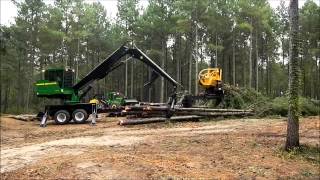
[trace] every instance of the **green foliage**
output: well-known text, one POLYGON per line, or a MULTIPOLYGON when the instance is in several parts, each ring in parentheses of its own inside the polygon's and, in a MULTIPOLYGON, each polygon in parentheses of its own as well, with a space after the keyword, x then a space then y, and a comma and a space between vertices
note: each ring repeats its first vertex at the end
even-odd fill
POLYGON ((249 32, 252 30, 253 30, 252 24, 251 26, 249 23, 245 22, 238 24, 238 28, 241 30, 249 32))
MULTIPOLYGON (((278 153, 280 157, 288 159, 301 159, 309 161, 318 165, 320 165, 320 149, 318 146, 302 145, 300 147, 296 147, 287 151, 283 149, 279 149, 278 153)), ((305 173, 305 175, 310 175, 309 173, 305 173)))
MULTIPOLYGON (((265 103, 259 108, 259 112, 257 113, 261 116, 278 115, 284 116, 287 116, 288 110, 288 97, 277 97, 265 103)), ((309 99, 308 98, 300 97, 299 100, 299 105, 300 109, 299 110, 301 115, 304 116, 315 115, 319 115, 320 113, 319 111, 320 107, 320 106, 314 103, 309 99)))
POLYGON ((251 108, 256 109, 261 103, 266 101, 268 99, 260 93, 254 90, 255 89, 250 89, 241 87, 237 87, 226 84, 224 85, 225 97, 225 105, 223 105, 227 108, 235 108, 239 109, 244 108, 251 108))
MULTIPOLYGON (((225 95, 225 99, 224 97, 225 102, 224 107, 227 108, 234 108, 241 109, 250 108, 254 109, 258 116, 272 116, 274 115, 287 116, 288 110, 288 97, 285 96, 281 97, 271 98, 264 95, 252 89, 245 88, 232 86, 227 84, 224 85, 225 95)), ((299 111, 302 116, 316 115, 320 114, 319 110, 320 108, 319 104, 317 104, 317 101, 312 101, 311 99, 303 97, 299 97, 299 107, 300 107, 299 111)))

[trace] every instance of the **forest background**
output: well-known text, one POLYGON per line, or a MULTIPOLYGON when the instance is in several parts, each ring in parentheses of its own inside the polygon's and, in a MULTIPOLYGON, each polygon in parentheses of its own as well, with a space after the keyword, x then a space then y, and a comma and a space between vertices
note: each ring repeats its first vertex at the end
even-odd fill
MULTIPOLYGON (((50 102, 42 98, 37 98, 34 92, 34 84, 36 80, 40 79, 42 70, 55 67, 69 67, 75 69, 78 81, 125 42, 133 42, 183 86, 180 91, 186 90, 196 95, 203 90, 198 86, 197 77, 199 71, 204 68, 217 66, 223 68, 223 79, 224 83, 249 89, 253 89, 266 96, 272 98, 286 96, 288 84, 289 29, 288 8, 283 0, 277 8, 272 8, 267 0, 178 0, 149 0, 147 6, 142 9, 139 5, 139 0, 118 0, 117 6, 118 10, 116 19, 108 19, 105 7, 100 3, 88 3, 82 0, 57 0, 52 4, 48 4, 41 0, 27 0, 14 2, 18 10, 14 23, 0 26, 1 50, 1 112, 10 113, 34 112, 50 102)), ((320 100, 320 7, 313 1, 307 0, 299 10, 300 39, 301 95, 309 99, 320 100)), ((139 61, 129 60, 125 65, 111 73, 105 78, 95 83, 88 97, 108 91, 118 91, 130 97, 134 97, 141 101, 164 102, 172 91, 172 85, 160 78, 149 88, 142 86, 150 79, 151 71, 139 61)))

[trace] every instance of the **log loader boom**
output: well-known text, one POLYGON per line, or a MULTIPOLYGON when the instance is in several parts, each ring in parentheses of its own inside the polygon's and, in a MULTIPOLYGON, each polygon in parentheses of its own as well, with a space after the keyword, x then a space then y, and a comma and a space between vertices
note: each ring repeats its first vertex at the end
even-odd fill
POLYGON ((38 97, 57 98, 63 100, 63 105, 47 105, 45 108, 45 113, 42 119, 41 126, 45 126, 46 120, 48 116, 53 117, 53 118, 57 124, 67 124, 72 118, 75 123, 82 123, 86 121, 89 115, 97 111, 92 107, 95 105, 88 103, 80 103, 82 99, 91 88, 90 84, 107 76, 111 72, 125 63, 120 59, 127 55, 131 58, 141 61, 153 70, 152 75, 153 77, 152 82, 159 76, 161 76, 170 82, 173 86, 174 92, 169 103, 173 104, 176 102, 175 98, 176 91, 175 93, 176 88, 179 84, 168 74, 137 47, 131 48, 123 45, 97 66, 82 79, 80 81, 73 85, 74 78, 73 77, 74 72, 69 69, 49 69, 45 71, 44 79, 37 81, 35 85, 36 87, 36 92, 38 97))

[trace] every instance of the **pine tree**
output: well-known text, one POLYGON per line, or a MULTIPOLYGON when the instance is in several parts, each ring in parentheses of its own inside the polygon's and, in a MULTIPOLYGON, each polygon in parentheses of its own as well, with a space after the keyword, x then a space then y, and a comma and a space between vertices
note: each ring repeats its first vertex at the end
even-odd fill
POLYGON ((289 10, 290 28, 290 56, 289 60, 290 65, 289 72, 289 106, 288 115, 287 132, 287 136, 285 148, 288 150, 299 146, 299 98, 300 84, 299 80, 300 76, 299 55, 299 23, 298 0, 290 0, 289 10))

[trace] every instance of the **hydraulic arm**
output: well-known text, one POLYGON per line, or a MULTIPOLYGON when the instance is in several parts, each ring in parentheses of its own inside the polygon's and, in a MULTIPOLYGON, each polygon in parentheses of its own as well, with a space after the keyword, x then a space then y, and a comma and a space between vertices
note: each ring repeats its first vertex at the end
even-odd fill
POLYGON ((106 59, 84 77, 83 79, 73 86, 74 89, 78 91, 85 87, 87 85, 91 83, 96 80, 102 79, 103 78, 109 73, 120 66, 121 65, 121 61, 120 61, 123 56, 128 55, 143 62, 144 63, 148 66, 151 67, 156 75, 159 76, 159 75, 163 77, 167 80, 175 87, 179 85, 176 81, 161 68, 145 54, 139 49, 135 47, 136 48, 129 48, 125 46, 121 46, 120 48, 115 51, 106 59))

